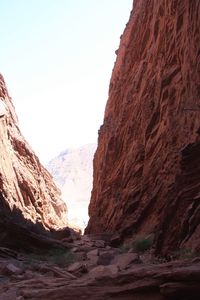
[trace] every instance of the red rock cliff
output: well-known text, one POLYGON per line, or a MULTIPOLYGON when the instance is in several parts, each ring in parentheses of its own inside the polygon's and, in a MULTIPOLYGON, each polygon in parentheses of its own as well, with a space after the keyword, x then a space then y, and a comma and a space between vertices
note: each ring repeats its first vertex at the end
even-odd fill
POLYGON ((137 234, 142 234, 154 233, 157 252, 166 252, 182 246, 200 248, 200 159, 200 146, 197 132, 200 126, 200 1, 180 0, 161 1, 153 0, 134 0, 133 9, 128 23, 122 37, 111 79, 109 91, 109 97, 105 111, 104 124, 100 127, 98 146, 94 161, 94 182, 91 201, 89 208, 90 219, 86 232, 110 232, 119 233, 122 239, 130 238, 137 234))
POLYGON ((3 77, 0 74, 0 97, 7 108, 7 113, 0 118, 0 197, 4 204, 10 207, 11 211, 15 208, 22 212, 23 216, 34 223, 38 222, 43 224, 45 228, 60 228, 67 225, 66 213, 67 211, 66 206, 60 198, 60 192, 53 182, 51 175, 48 172, 40 163, 38 159, 20 132, 18 125, 18 122, 13 105, 7 91, 3 77))

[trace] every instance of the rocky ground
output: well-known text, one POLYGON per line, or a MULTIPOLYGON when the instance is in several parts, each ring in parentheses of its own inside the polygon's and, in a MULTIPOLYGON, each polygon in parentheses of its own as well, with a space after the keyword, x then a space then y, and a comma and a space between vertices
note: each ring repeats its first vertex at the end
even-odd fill
POLYGON ((113 247, 113 241, 109 235, 87 235, 73 239, 65 238, 61 240, 62 244, 66 248, 49 251, 40 254, 28 253, 21 253, 5 248, 0 248, 0 300, 21 300, 28 299, 33 300, 38 299, 42 300, 49 299, 68 299, 77 300, 84 299, 99 300, 114 299, 123 300, 136 299, 140 300, 151 299, 156 300, 165 299, 182 300, 197 299, 200 292, 200 257, 185 258, 180 260, 167 261, 160 258, 155 258, 151 250, 142 249, 140 251, 134 247, 113 247))

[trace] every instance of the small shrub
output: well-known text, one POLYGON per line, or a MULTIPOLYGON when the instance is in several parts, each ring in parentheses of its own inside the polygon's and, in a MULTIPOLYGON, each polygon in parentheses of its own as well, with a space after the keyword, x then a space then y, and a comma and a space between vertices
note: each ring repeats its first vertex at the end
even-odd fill
POLYGON ((119 248, 120 252, 124 253, 129 251, 131 249, 131 245, 125 244, 123 244, 119 246, 119 248))
POLYGON ((153 244, 153 240, 152 236, 141 236, 137 238, 136 238, 133 244, 133 246, 135 250, 135 251, 139 252, 143 252, 150 249, 151 248, 153 244))
POLYGON ((152 261, 153 264, 162 264, 168 262, 169 260, 164 257, 158 256, 154 257, 154 259, 152 261))
POLYGON ((196 257, 197 255, 198 257, 198 253, 195 250, 187 248, 183 248, 181 249, 180 249, 177 251, 173 253, 173 257, 176 259, 191 259, 196 257))
POLYGON ((45 260, 41 258, 43 257, 35 254, 30 254, 28 255, 27 255, 24 262, 26 265, 30 265, 33 266, 37 263, 39 262, 37 261, 41 261, 45 260))
POLYGON ((71 264, 72 263, 75 261, 75 257, 73 253, 72 252, 68 250, 58 249, 53 249, 49 251, 47 255, 47 260, 51 262, 62 266, 71 264))
POLYGON ((73 253, 69 250, 55 248, 50 250, 45 254, 35 254, 33 253, 28 255, 25 262, 26 264, 33 265, 39 261, 49 262, 61 266, 65 266, 70 264, 74 262, 75 261, 75 257, 73 253))

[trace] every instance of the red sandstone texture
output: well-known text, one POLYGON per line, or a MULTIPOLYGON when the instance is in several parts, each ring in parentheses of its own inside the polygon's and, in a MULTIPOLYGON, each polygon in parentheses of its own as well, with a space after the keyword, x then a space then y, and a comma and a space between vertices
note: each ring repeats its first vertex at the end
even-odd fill
POLYGON ((31 220, 34 223, 40 223, 46 228, 61 228, 67 225, 66 215, 67 211, 66 205, 62 201, 60 197, 60 192, 53 182, 52 177, 44 167, 40 164, 39 160, 23 137, 19 129, 17 117, 12 103, 7 91, 3 77, 0 75, 0 98, 6 105, 8 113, 0 118, 0 186, 1 214, 3 207, 8 207, 12 211, 16 211, 21 212, 24 218, 31 220))
POLYGON ((105 111, 104 124, 100 127, 98 146, 94 161, 94 182, 91 201, 89 208, 90 221, 86 229, 86 233, 109 232, 118 233, 122 240, 130 238, 138 234, 148 234, 153 233, 155 237, 155 246, 158 253, 165 253, 180 247, 188 247, 193 249, 200 250, 200 155, 200 145, 198 141, 200 121, 200 1, 181 0, 159 1, 134 0, 133 9, 128 23, 122 37, 111 79, 109 91, 109 97, 105 111))

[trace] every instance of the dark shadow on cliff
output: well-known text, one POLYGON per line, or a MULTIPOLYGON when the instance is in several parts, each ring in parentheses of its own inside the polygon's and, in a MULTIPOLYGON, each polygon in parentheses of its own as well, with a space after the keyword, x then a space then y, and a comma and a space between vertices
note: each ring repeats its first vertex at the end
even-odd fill
POLYGON ((60 249, 65 249, 69 247, 68 241, 70 241, 74 238, 78 238, 79 234, 67 227, 58 231, 54 230, 49 230, 45 229, 43 225, 38 222, 34 223, 27 219, 25 219, 22 213, 19 209, 15 207, 11 210, 4 198, 4 197, 0 191, 0 247, 4 247, 12 249, 17 251, 24 252, 35 252, 44 253, 48 250, 53 248, 60 249))
POLYGON ((188 144, 181 150, 180 171, 176 178, 174 183, 168 195, 168 201, 163 209, 163 211, 158 229, 158 233, 155 240, 156 248, 156 255, 161 253, 165 254, 175 250, 183 248, 184 246, 196 251, 199 253, 200 247, 199 239, 194 238, 198 236, 198 231, 200 215, 200 196, 199 192, 200 188, 200 141, 188 144))

